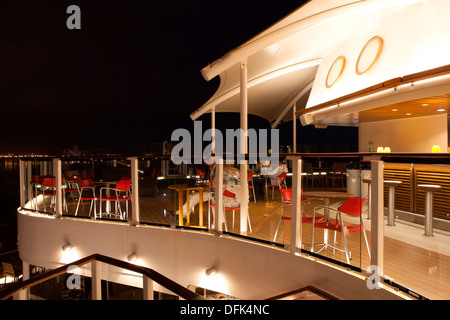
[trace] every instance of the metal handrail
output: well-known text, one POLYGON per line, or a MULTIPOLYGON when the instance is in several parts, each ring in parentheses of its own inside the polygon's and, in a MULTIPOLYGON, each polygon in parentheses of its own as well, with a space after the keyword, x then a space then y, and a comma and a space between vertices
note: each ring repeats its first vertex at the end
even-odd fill
POLYGON ((32 278, 12 285, 0 291, 0 300, 6 300, 21 290, 28 288, 67 272, 68 268, 75 265, 79 267, 95 261, 101 262, 138 273, 149 278, 182 298, 186 300, 204 300, 204 298, 157 272, 151 269, 126 262, 113 258, 98 254, 91 255, 60 267, 43 273, 32 278))

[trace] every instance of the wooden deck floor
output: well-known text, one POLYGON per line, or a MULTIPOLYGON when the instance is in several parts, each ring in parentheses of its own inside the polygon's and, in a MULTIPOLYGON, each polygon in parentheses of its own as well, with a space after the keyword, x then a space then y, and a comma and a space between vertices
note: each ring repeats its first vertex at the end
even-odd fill
MULTIPOLYGON (((450 256, 431 250, 425 249, 418 245, 413 245, 407 241, 401 241, 385 236, 384 245, 385 249, 384 260, 385 265, 384 269, 385 275, 394 281, 430 299, 450 299, 450 256)), ((252 231, 248 236, 265 240, 273 241, 273 239, 281 212, 282 204, 279 191, 275 191, 274 200, 265 201, 264 197, 257 197, 257 203, 250 199, 249 208, 252 231)), ((175 224, 174 220, 167 214, 168 210, 176 210, 178 203, 177 195, 169 193, 165 196, 161 195, 154 197, 140 198, 140 221, 145 222, 163 224, 175 224)), ((347 234, 348 247, 352 254, 351 264, 364 270, 369 266, 370 262, 362 233, 347 234)), ((284 230, 280 227, 276 242, 290 245, 290 221, 286 220, 284 224, 284 230)), ((346 263, 345 254, 329 248, 321 252, 322 255, 346 263)), ((232 229, 232 212, 228 211, 227 216, 228 231, 239 233, 239 211, 236 211, 235 222, 235 230, 232 229)), ((311 224, 302 224, 302 243, 311 243, 311 224)), ((190 224, 194 226, 198 225, 198 206, 190 217, 190 224)), ((323 243, 323 231, 316 229, 314 243, 323 243)), ((322 204, 319 200, 311 200, 306 207, 306 213, 311 212, 315 205, 322 204)), ((89 211, 89 205, 80 206, 79 216, 87 216, 89 211)), ((208 220, 207 211, 207 206, 205 205, 203 220, 206 226, 208 220)), ((337 246, 342 247, 342 235, 337 233, 337 246)), ((69 212, 74 212, 74 205, 69 204, 69 212)), ((367 235, 370 244, 370 231, 367 229, 367 235)), ((291 207, 287 207, 288 213, 291 207)), ((305 246, 306 250, 311 247, 305 246)))

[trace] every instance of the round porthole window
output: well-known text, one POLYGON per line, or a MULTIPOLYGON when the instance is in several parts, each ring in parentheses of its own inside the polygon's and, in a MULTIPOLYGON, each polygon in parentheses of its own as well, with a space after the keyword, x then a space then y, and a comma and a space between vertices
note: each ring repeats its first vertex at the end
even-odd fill
POLYGON ((367 42, 361 51, 359 55, 356 63, 355 70, 357 75, 361 75, 367 72, 372 69, 372 68, 378 60, 381 54, 383 47, 383 39, 379 36, 374 36, 367 42))
POLYGON ((344 70, 346 62, 346 60, 344 56, 340 56, 335 59, 330 68, 327 75, 325 83, 326 87, 329 88, 333 86, 340 77, 342 74, 344 70))

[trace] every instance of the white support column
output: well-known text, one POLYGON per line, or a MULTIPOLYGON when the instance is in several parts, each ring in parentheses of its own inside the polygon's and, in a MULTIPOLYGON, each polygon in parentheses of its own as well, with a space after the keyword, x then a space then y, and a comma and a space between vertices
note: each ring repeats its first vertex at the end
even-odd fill
POLYGON ((216 154, 215 153, 215 126, 216 128, 215 121, 215 108, 214 106, 211 110, 211 124, 212 134, 211 138, 212 146, 212 153, 216 154))
MULTIPOLYGON (((25 288, 14 294, 13 299, 16 300, 29 300, 29 288, 25 288)), ((30 279, 30 266, 28 262, 22 261, 22 280, 24 281, 30 279)))
MULTIPOLYGON (((247 72, 247 61, 241 62, 240 71, 240 126, 242 130, 241 142, 241 146, 240 154, 248 154, 248 143, 247 139, 248 123, 248 96, 247 87, 248 83, 247 72)), ((243 235, 247 233, 248 209, 249 196, 247 176, 248 166, 248 160, 244 160, 240 165, 240 181, 241 187, 240 191, 241 193, 240 197, 241 201, 240 206, 240 231, 243 235)))
POLYGON ((153 280, 148 277, 145 275, 143 275, 143 300, 154 300, 153 287, 153 280))
POLYGON ((297 152, 297 135, 296 118, 296 103, 294 103, 293 108, 293 150, 292 148, 294 154, 295 153, 297 152))
POLYGON ((215 209, 214 226, 216 231, 222 231, 222 224, 224 215, 223 204, 223 194, 224 190, 223 181, 223 160, 216 157, 215 174, 215 209))
POLYGON ((302 159, 296 157, 292 157, 292 192, 291 221, 291 246, 290 250, 293 255, 302 248, 302 230, 301 193, 302 192, 301 177, 302 159))
POLYGON ((52 160, 53 171, 53 175, 55 178, 55 186, 56 200, 55 215, 60 218, 62 215, 63 194, 62 185, 62 177, 61 164, 61 160, 58 158, 52 160))
POLYGON ((92 300, 102 300, 101 283, 101 262, 97 261, 93 261, 92 263, 91 261, 91 269, 92 289, 92 300))
MULTIPOLYGON (((33 198, 33 194, 32 175, 32 163, 31 161, 27 161, 26 167, 27 173, 26 177, 27 191, 27 201, 29 201, 33 198)), ((37 195, 36 196, 37 198, 37 195)))
POLYGON ((25 166, 25 161, 19 160, 19 176, 20 182, 19 180, 20 194, 20 207, 24 208, 26 200, 25 185, 27 177, 27 172, 25 166))
POLYGON ((383 202, 384 193, 383 161, 372 160, 371 163, 371 204, 371 265, 378 267, 379 276, 383 276, 384 258, 383 260, 384 248, 384 200, 383 202))
POLYGON ((131 200, 132 204, 131 217, 128 217, 128 222, 132 225, 137 226, 135 225, 139 225, 140 221, 139 195, 139 184, 138 163, 138 159, 135 157, 129 159, 131 163, 131 180, 132 194, 132 198, 131 200))

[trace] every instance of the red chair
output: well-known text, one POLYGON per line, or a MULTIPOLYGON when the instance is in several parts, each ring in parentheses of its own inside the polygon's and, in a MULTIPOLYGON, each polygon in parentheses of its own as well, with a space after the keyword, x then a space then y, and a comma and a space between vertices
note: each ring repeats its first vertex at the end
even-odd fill
POLYGON ((42 183, 45 178, 50 178, 53 176, 49 175, 32 175, 31 184, 33 185, 34 199, 35 206, 35 210, 38 210, 37 205, 37 196, 42 194, 42 183))
MULTIPOLYGON (((102 202, 114 202, 116 205, 116 211, 115 215, 117 215, 117 211, 119 211, 119 215, 124 221, 128 213, 128 201, 131 200, 131 189, 130 191, 131 183, 131 177, 122 177, 118 184, 114 188, 106 187, 102 187, 100 190, 100 216, 102 213, 102 202), (123 214, 121 209, 120 202, 126 202, 126 210, 123 214), (103 196, 103 191, 106 191, 105 196, 103 196), (110 193, 114 190, 114 194, 110 193)), ((106 214, 111 215, 107 208, 106 214)))
MULTIPOLYGON (((226 215, 226 211, 233 211, 233 217, 232 221, 233 227, 234 230, 235 211, 236 210, 240 210, 240 206, 236 207, 224 207, 224 213, 225 231, 227 231, 226 215)), ((223 192, 223 196, 226 197, 232 198, 236 198, 236 195, 228 190, 226 190, 223 192)), ((251 234, 252 232, 251 224, 250 220, 250 216, 248 214, 248 220, 250 231, 251 234)), ((214 208, 215 206, 215 205, 211 203, 210 206, 214 208)))
POLYGON ((286 172, 283 172, 275 178, 273 178, 267 177, 266 182, 266 199, 268 202, 268 187, 272 187, 272 201, 274 198, 274 189, 277 188, 281 189, 285 189, 287 188, 286 179, 286 172), (278 184, 274 184, 272 180, 272 179, 276 179, 277 183, 278 184), (269 185, 267 179, 271 179, 270 183, 269 185))
POLYGON ((247 175, 248 188, 252 190, 253 190, 253 195, 254 203, 256 203, 255 188, 254 189, 253 177, 253 173, 251 172, 250 171, 247 175), (251 181, 251 186, 250 184, 251 181))
POLYGON ((77 195, 80 196, 80 190, 78 182, 80 178, 80 176, 75 174, 74 173, 71 177, 66 179, 66 188, 64 189, 64 193, 67 194, 69 193, 74 201, 74 198, 73 193, 79 194, 77 195))
MULTIPOLYGON (((290 220, 293 218, 289 215, 284 215, 285 204, 286 205, 292 205, 292 189, 280 189, 282 196, 283 201, 281 214, 278 223, 273 242, 275 242, 280 225, 282 220, 290 220)), ((304 203, 308 198, 302 195, 301 198, 301 205, 302 223, 312 223, 313 219, 313 215, 306 215, 304 212, 305 208, 304 203)), ((316 223, 322 221, 324 217, 317 219, 316 223)), ((283 224, 283 235, 284 233, 284 222, 283 224)))
MULTIPOLYGON (((357 198, 353 197, 348 199, 336 209, 331 207, 321 206, 317 206, 314 208, 313 221, 315 228, 321 228, 335 231, 335 239, 336 237, 336 232, 343 232, 344 250, 330 244, 326 245, 333 247, 333 249, 345 252, 346 255, 347 263, 350 263, 350 253, 348 250, 346 238, 346 233, 355 233, 361 231, 362 229, 368 252, 370 259, 370 251, 361 215, 362 215, 362 208, 367 196, 363 198, 357 198), (331 210, 337 212, 337 217, 335 218, 324 220, 323 218, 321 222, 315 221, 316 212, 318 208, 322 208, 325 210, 331 210), (344 221, 342 215, 357 218, 359 218, 359 223, 355 223, 344 221)), ((312 238, 314 241, 314 227, 312 231, 312 238)), ((313 253, 313 248, 310 249, 313 253)))
POLYGON ((80 192, 78 200, 77 207, 75 212, 75 216, 77 216, 78 211, 79 207, 81 201, 91 201, 89 216, 91 216, 92 208, 94 208, 94 215, 95 219, 97 217, 96 213, 96 209, 95 202, 99 198, 96 196, 95 189, 95 185, 92 181, 91 179, 81 179, 77 181, 80 188, 80 192))
MULTIPOLYGON (((51 202, 50 206, 55 206, 56 202, 56 197, 57 193, 56 188, 56 178, 50 176, 46 176, 43 180, 41 184, 42 188, 43 201, 44 207, 44 211, 46 212, 45 196, 51 196, 51 202)), ((63 197, 63 204, 67 212, 67 203, 66 205, 65 197, 63 197)), ((63 185, 63 178, 61 178, 61 185, 63 185)))

